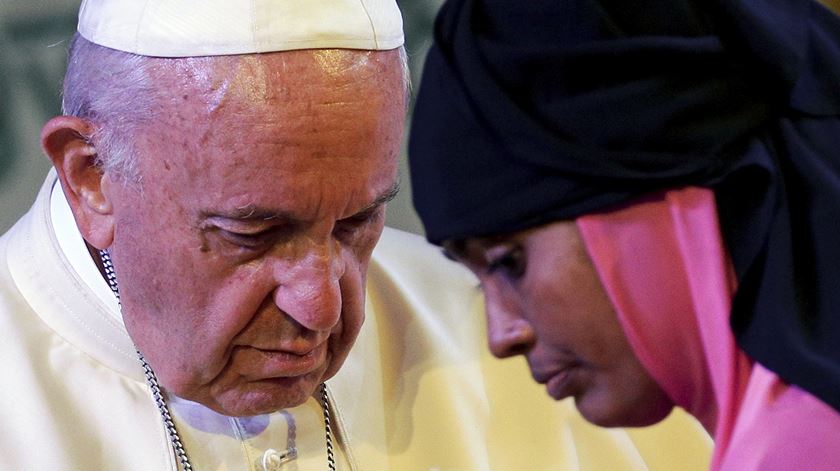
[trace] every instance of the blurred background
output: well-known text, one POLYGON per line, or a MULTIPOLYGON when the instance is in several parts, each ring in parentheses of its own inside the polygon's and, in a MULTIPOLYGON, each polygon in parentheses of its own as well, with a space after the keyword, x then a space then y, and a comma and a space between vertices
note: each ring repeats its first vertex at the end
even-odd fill
MULTIPOLYGON (((77 11, 80 0, 0 0, 0 233, 4 232, 29 207, 49 168, 49 162, 40 150, 38 137, 43 121, 60 112, 59 93, 65 62, 67 40, 75 29, 77 11)), ((431 40, 431 33, 434 17, 443 0, 398 0, 405 20, 406 43, 415 91, 419 82, 420 71, 431 40)), ((389 206, 387 223, 391 226, 418 233, 423 231, 410 203, 410 183, 406 171, 404 150, 401 162, 402 192, 389 206)), ((840 12, 840 0, 822 0, 831 8, 840 12)))

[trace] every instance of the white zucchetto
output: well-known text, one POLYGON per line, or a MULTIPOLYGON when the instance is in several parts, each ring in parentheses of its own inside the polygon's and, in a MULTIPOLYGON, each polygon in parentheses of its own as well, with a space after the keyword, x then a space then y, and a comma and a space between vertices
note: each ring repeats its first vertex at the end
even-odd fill
POLYGON ((106 47, 145 56, 178 57, 242 54, 316 48, 336 48, 378 50, 389 50, 401 46, 404 40, 401 15, 395 0, 83 0, 80 8, 78 31, 87 40, 106 47))

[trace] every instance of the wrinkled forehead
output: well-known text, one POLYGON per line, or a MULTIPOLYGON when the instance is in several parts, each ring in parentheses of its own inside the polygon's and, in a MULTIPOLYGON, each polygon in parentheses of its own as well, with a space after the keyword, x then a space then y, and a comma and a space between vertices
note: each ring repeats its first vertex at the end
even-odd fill
POLYGON ((160 115, 139 134, 140 170, 147 187, 158 186, 185 194, 187 187, 196 190, 191 198, 208 198, 207 206, 222 204, 249 205, 256 188, 265 196, 259 204, 293 207, 297 213, 316 214, 321 201, 331 206, 362 206, 393 186, 402 127, 403 103, 398 52, 324 49, 226 57, 183 59, 166 65, 169 69, 155 71, 161 84, 171 88, 163 102, 160 115), (311 201, 301 198, 303 192, 312 195, 311 201))
POLYGON ((347 139, 364 140, 382 132, 388 121, 399 120, 405 106, 400 52, 335 49, 314 49, 249 55, 175 59, 165 59, 150 68, 160 94, 145 126, 134 137, 142 141, 165 140, 199 158, 202 150, 214 145, 247 151, 259 145, 287 146, 306 145, 314 149, 323 145, 319 143, 328 132, 343 133, 347 139))
POLYGON ((212 108, 224 102, 242 101, 249 106, 259 106, 273 100, 284 100, 304 95, 316 100, 318 94, 335 94, 350 89, 362 90, 373 86, 400 91, 402 85, 394 72, 399 72, 399 63, 396 59, 396 51, 380 51, 337 49, 311 49, 258 54, 170 59, 161 59, 152 68, 153 78, 176 105, 181 107, 185 93, 192 93, 191 97, 202 99, 212 108))

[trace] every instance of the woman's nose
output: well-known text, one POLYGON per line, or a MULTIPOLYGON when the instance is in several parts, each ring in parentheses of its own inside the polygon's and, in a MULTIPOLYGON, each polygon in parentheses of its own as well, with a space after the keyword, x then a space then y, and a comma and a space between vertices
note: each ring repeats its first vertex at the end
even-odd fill
POLYGON ((521 314, 516 303, 507 297, 493 293, 486 295, 486 312, 489 347, 492 354, 498 358, 505 358, 528 353, 536 343, 536 335, 531 325, 521 314))

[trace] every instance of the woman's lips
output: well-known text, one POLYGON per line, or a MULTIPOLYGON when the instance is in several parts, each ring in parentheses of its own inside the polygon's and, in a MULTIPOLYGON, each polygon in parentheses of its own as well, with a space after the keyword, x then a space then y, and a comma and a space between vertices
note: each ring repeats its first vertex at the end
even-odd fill
POLYGON ((555 363, 553 369, 546 368, 540 369, 536 368, 532 370, 532 375, 535 381, 546 386, 547 393, 555 400, 560 400, 570 396, 574 393, 572 386, 572 379, 575 370, 580 364, 576 362, 573 361, 569 362, 565 362, 559 366, 555 363))
POLYGON ((571 384, 571 376, 573 372, 573 368, 567 368, 558 372, 549 378, 545 383, 548 394, 555 400, 560 400, 572 395, 571 384))

